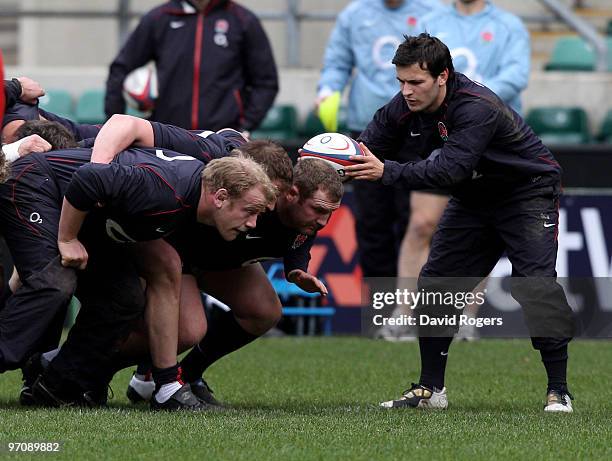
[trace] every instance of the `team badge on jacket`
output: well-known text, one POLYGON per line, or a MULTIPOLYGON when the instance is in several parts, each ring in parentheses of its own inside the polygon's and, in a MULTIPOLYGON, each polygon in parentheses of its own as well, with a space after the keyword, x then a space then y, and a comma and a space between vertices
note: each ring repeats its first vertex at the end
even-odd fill
POLYGON ((446 142, 448 139, 448 131, 446 127, 443 122, 438 122, 438 128, 441 139, 446 142))
POLYGON ((296 249, 299 247, 307 240, 308 236, 304 234, 299 234, 295 239, 292 245, 292 249, 296 249))
POLYGON ((214 30, 215 32, 214 41, 217 46, 227 47, 228 45, 227 33, 229 29, 229 22, 224 19, 220 19, 215 22, 214 30))

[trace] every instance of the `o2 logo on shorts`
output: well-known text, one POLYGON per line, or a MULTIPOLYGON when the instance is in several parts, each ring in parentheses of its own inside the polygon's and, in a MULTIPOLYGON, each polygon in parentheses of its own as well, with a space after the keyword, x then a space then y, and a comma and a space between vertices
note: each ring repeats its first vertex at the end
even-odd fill
POLYGON ((34 212, 30 214, 29 220, 30 222, 35 223, 42 224, 43 222, 43 221, 39 213, 38 212, 34 212))

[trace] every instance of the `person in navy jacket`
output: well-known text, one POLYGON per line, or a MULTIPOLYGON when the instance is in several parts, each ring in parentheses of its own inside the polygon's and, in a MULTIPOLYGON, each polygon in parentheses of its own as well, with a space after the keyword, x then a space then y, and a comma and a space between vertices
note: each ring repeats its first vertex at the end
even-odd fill
POLYGON ((249 131, 257 128, 271 106, 278 91, 278 74, 269 41, 258 19, 251 11, 232 1, 222 0, 172 0, 153 9, 143 17, 111 65, 106 88, 105 111, 108 116, 124 112, 125 104, 122 95, 122 85, 129 72, 153 60, 156 66, 159 95, 150 119, 179 126, 188 129, 205 129, 216 130, 227 127, 249 131))
MULTIPOLYGON (((571 400, 566 381, 567 347, 574 330, 572 312, 562 288, 556 281, 558 207, 561 184, 561 169, 551 153, 520 116, 489 89, 454 71, 449 49, 438 39, 424 33, 416 37, 408 37, 399 47, 393 60, 401 91, 386 105, 378 111, 360 138, 366 157, 352 157, 359 164, 346 169, 348 175, 356 179, 379 180, 387 186, 400 181, 411 189, 444 188, 450 189, 451 199, 434 236, 429 257, 419 276, 419 291, 469 293, 488 275, 505 251, 513 267, 511 293, 523 308, 533 346, 539 350, 548 376, 546 411, 572 412, 571 400), (378 159, 373 153, 385 159, 398 149, 410 149, 424 160, 406 163, 378 159)), ((386 407, 414 407, 447 408, 447 400, 444 379, 448 350, 457 326, 449 324, 436 327, 419 326, 419 342, 421 354, 421 378, 398 399, 381 403, 386 407)), ((457 316, 455 306, 420 305, 420 313, 438 318, 457 316)))

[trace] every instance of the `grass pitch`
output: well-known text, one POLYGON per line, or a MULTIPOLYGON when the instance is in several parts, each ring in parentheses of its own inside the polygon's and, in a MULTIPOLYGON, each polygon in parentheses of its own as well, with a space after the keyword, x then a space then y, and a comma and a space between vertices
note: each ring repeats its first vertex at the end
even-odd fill
POLYGON ((14 372, 0 376, 0 457, 16 459, 42 458, 92 460, 110 459, 245 460, 289 460, 340 459, 344 460, 433 459, 612 459, 612 343, 608 341, 574 341, 570 346, 569 382, 575 397, 573 415, 544 414, 542 410, 546 387, 545 373, 537 352, 525 341, 483 340, 473 343, 454 343, 450 351, 447 378, 449 409, 443 412, 378 409, 377 402, 398 396, 419 374, 418 346, 414 343, 395 344, 358 338, 277 338, 260 340, 214 365, 206 375, 218 398, 232 407, 223 413, 191 414, 159 414, 129 405, 124 393, 131 372, 125 370, 112 381, 115 395, 108 410, 33 410, 19 408, 17 398, 21 374, 14 372), (62 441, 60 453, 9 454, 8 443, 20 441, 62 441))

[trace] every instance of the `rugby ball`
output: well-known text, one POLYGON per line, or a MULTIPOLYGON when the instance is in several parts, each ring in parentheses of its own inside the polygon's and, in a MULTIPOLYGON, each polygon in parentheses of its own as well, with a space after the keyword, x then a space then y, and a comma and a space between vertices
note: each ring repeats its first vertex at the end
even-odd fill
POLYGON ((300 156, 302 158, 318 158, 328 163, 334 167, 343 180, 348 179, 345 174, 345 166, 357 164, 349 159, 350 156, 360 155, 364 155, 358 143, 348 136, 338 133, 324 133, 315 136, 307 141, 303 146, 300 156))
POLYGON ((146 65, 136 69, 129 73, 123 84, 123 96, 128 106, 143 113, 148 116, 152 113, 158 94, 158 89, 156 69, 154 63, 151 62, 146 65))

